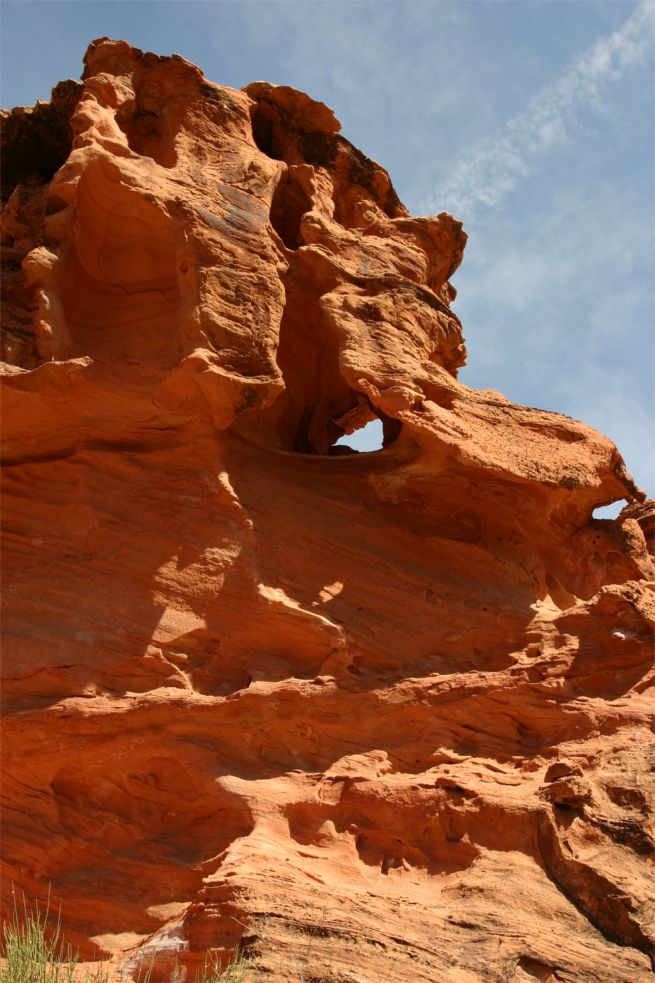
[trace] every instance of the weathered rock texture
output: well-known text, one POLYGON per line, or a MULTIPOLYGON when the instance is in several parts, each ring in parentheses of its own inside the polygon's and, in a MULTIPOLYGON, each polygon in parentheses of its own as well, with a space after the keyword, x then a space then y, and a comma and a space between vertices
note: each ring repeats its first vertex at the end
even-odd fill
POLYGON ((386 172, 343 139, 331 110, 298 91, 257 81, 240 92, 209 83, 193 65, 105 39, 90 44, 82 83, 60 83, 51 103, 5 114, 4 304, 5 744, 4 888, 61 905, 65 931, 86 957, 112 957, 130 973, 156 949, 154 980, 192 980, 208 949, 227 959, 238 944, 252 961, 250 979, 469 983, 482 980, 640 981, 651 977, 653 828, 647 776, 652 698, 653 567, 642 530, 653 520, 609 439, 562 415, 514 405, 496 391, 474 392, 455 379, 466 355, 448 279, 461 261, 466 236, 451 215, 413 219, 398 200, 386 172), (370 454, 348 454, 333 443, 377 416, 384 424, 385 448, 370 454), (595 520, 594 507, 625 498, 631 503, 616 521, 595 520))

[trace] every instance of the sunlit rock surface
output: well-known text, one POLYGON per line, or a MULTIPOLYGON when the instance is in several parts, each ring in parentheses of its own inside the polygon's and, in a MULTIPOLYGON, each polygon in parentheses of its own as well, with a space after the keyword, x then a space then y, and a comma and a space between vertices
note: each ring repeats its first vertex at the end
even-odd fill
POLYGON ((85 957, 112 958, 130 978, 155 955, 153 981, 192 981, 208 950, 227 961, 238 945, 251 961, 249 979, 474 983, 489 980, 646 981, 653 949, 651 732, 655 601, 645 537, 654 516, 608 438, 564 416, 512 404, 496 391, 473 391, 456 380, 466 353, 448 279, 462 259, 466 236, 450 214, 414 219, 399 202, 386 172, 344 139, 330 109, 293 89, 256 81, 241 92, 209 83, 193 65, 102 38, 88 49, 82 83, 59 83, 50 102, 4 114, 3 307, 4 613, 4 911, 14 891, 61 906, 64 931, 85 957), (383 421, 384 449, 352 454, 338 440, 376 418, 383 421), (594 508, 625 498, 629 503, 616 521, 593 519, 594 508))

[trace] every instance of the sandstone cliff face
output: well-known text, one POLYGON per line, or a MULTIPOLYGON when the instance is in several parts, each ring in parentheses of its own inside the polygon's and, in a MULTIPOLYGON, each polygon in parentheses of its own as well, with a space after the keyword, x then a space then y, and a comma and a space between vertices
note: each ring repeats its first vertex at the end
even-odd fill
POLYGON ((2 251, 4 295, 5 812, 3 838, 5 905, 15 889, 60 905, 67 935, 86 956, 113 957, 130 979, 155 950, 155 980, 192 980, 208 949, 227 959, 238 944, 249 957, 251 980, 412 981, 647 980, 653 951, 652 802, 648 778, 652 700, 653 567, 643 534, 653 519, 609 439, 567 417, 513 404, 497 392, 470 390, 455 378, 466 354, 448 279, 461 261, 466 236, 451 215, 413 219, 399 202, 385 171, 343 139, 331 110, 298 91, 257 81, 241 92, 214 85, 180 57, 160 58, 104 38, 89 46, 82 83, 60 83, 51 103, 3 115, 5 174, 2 251), (376 417, 383 421, 386 445, 378 452, 350 455, 334 442, 376 417), (595 520, 594 507, 624 498, 630 503, 616 521, 595 520))

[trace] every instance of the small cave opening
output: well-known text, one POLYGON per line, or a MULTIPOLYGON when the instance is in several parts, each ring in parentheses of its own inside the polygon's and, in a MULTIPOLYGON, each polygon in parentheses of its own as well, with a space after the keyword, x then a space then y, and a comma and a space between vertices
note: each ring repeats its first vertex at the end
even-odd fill
POLYGON ((401 424, 397 421, 387 417, 376 417, 350 434, 344 434, 337 439, 328 450, 329 456, 341 456, 353 454, 370 453, 386 449, 396 440, 400 432, 401 424))
POLYGON ((282 156, 276 151, 275 142, 275 124, 279 116, 273 107, 263 101, 252 106, 250 112, 253 138, 258 149, 271 158, 281 160, 282 156))
POLYGON ((357 452, 370 452, 383 449, 383 443, 384 437, 382 421, 378 418, 370 421, 350 435, 344 435, 337 440, 331 449, 331 453, 335 453, 336 448, 344 447, 357 452))
POLYGON ((344 386, 338 396, 320 398, 315 402, 301 404, 290 398, 289 389, 278 403, 273 418, 282 446, 299 454, 320 457, 343 457, 375 453, 389 448, 400 436, 402 426, 400 422, 375 409, 358 394, 344 386))
POLYGON ((270 219, 271 224, 284 243, 287 248, 294 250, 303 244, 301 233, 301 222, 303 215, 311 209, 312 203, 308 195, 291 171, 287 171, 281 179, 274 193, 271 206, 270 219))
MULTIPOLYGON (((295 252, 284 279, 286 302, 280 325, 277 362, 285 389, 259 422, 259 426, 275 432, 275 440, 280 449, 317 457, 340 456, 380 451, 391 446, 401 434, 401 422, 388 416, 370 400, 364 386, 357 385, 343 360, 342 341, 322 301, 323 295, 339 281, 315 282, 316 272, 311 251, 301 248, 295 252)), ((304 189, 304 172, 299 172, 298 179, 304 189)))
POLYGON ((615 520, 626 505, 626 499, 622 499, 617 502, 612 503, 609 505, 596 507, 592 513, 592 519, 611 520, 615 520))

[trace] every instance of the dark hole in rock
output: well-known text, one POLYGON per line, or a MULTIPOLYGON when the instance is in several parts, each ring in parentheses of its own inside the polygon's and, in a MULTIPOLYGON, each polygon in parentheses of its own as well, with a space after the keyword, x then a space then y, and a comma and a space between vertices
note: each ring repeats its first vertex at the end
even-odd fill
POLYGON ((528 956, 522 956, 519 960, 518 967, 524 971, 529 976, 537 980, 546 982, 550 980, 559 979, 555 974, 555 969, 547 964, 543 963, 538 960, 528 956))
POLYGON ((312 202, 296 179, 288 172, 282 178, 274 193, 271 207, 270 220, 273 227, 288 249, 297 249, 302 243, 300 225, 302 217, 311 207, 312 202))
MULTIPOLYGON (((357 453, 357 447, 347 438, 343 440, 347 432, 362 429, 367 422, 377 418, 382 428, 382 436, 366 446, 367 451, 389 447, 400 435, 401 423, 382 414, 362 393, 353 390, 341 372, 339 342, 336 332, 322 312, 321 299, 327 285, 314 282, 315 273, 310 251, 301 247, 295 252, 284 282, 286 302, 281 322, 277 361, 286 389, 271 409, 270 422, 276 431, 281 446, 296 453, 312 455, 344 455, 357 453)), ((289 176, 303 189, 307 174, 306 166, 296 174, 291 164, 289 176)), ((300 197, 296 196, 296 219, 302 205, 300 197)), ((293 227, 285 230, 288 240, 294 231, 293 227)), ((291 222, 292 209, 285 220, 291 222)))
POLYGON ((273 108, 265 103, 260 103, 251 108, 251 121, 254 141, 260 151, 274 159, 282 159, 281 155, 275 150, 275 122, 278 117, 273 108))

